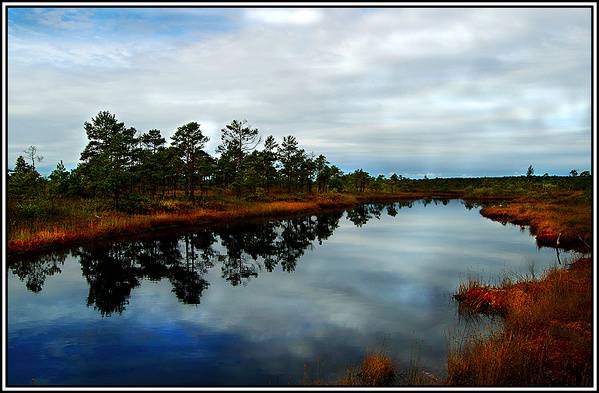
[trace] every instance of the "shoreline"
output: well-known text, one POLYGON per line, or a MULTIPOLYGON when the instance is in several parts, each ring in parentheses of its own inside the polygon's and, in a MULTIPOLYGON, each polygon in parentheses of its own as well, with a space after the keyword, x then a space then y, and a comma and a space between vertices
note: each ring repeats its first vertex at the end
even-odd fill
POLYGON ((110 240, 130 236, 136 233, 150 233, 160 230, 181 229, 187 226, 212 225, 233 220, 277 218, 292 215, 318 213, 355 206, 365 203, 391 201, 410 201, 422 199, 461 199, 460 193, 397 193, 395 194, 368 194, 364 195, 346 194, 313 195, 297 201, 291 198, 266 202, 249 202, 241 203, 237 201, 228 207, 206 208, 198 207, 188 211, 158 212, 151 214, 125 214, 112 212, 94 221, 81 222, 66 229, 57 225, 36 232, 26 239, 11 239, 7 241, 7 256, 21 256, 29 253, 34 254, 43 253, 96 240, 110 240))
POLYGON ((559 211, 557 205, 551 204, 512 201, 504 206, 489 206, 481 208, 480 213, 483 217, 499 222, 528 227, 531 235, 534 236, 539 246, 557 248, 587 253, 592 251, 592 215, 586 224, 584 219, 576 222, 576 226, 573 222, 566 223, 558 222, 564 217, 551 217, 551 215, 579 218, 588 212, 559 211))
POLYGON ((272 201, 242 202, 238 200, 229 200, 229 206, 197 207, 189 210, 163 211, 146 214, 129 214, 109 212, 103 216, 85 222, 79 221, 69 226, 59 223, 38 231, 23 239, 8 239, 7 244, 7 255, 10 257, 44 253, 75 246, 98 240, 116 240, 129 237, 137 233, 149 234, 161 230, 180 230, 188 226, 213 225, 233 220, 254 219, 283 218, 290 215, 319 213, 356 206, 364 203, 392 201, 414 201, 424 199, 459 199, 465 202, 492 204, 481 208, 478 212, 484 217, 498 222, 528 226, 538 245, 548 247, 585 252, 592 240, 587 237, 583 239, 579 234, 567 231, 559 232, 545 221, 539 221, 537 216, 522 213, 522 205, 541 204, 535 201, 523 201, 513 197, 501 196, 472 197, 461 191, 449 192, 417 192, 354 194, 314 194, 301 198, 289 197, 272 201))
POLYGON ((492 335, 471 337, 448 354, 448 376, 445 383, 450 386, 531 386, 576 387, 592 386, 593 370, 593 258, 589 256, 579 256, 568 264, 545 271, 541 277, 532 277, 503 283, 499 285, 489 285, 474 281, 463 283, 454 296, 460 313, 467 315, 497 315, 501 317, 503 327, 492 335))

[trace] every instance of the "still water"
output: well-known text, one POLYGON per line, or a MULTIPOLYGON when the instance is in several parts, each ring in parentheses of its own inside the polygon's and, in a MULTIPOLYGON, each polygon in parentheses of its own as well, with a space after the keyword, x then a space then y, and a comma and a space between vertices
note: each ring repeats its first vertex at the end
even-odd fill
POLYGON ((402 369, 413 363, 441 377, 445 372, 448 342, 468 328, 451 296, 461 281, 471 276, 492 281, 508 276, 538 274, 556 263, 556 250, 538 247, 526 229, 485 219, 473 208, 458 200, 364 205, 347 211, 289 219, 225 225, 133 240, 96 244, 38 258, 32 261, 11 261, 8 266, 7 331, 7 384, 12 385, 287 385, 302 384, 317 379, 334 382, 369 351, 385 350, 402 369))

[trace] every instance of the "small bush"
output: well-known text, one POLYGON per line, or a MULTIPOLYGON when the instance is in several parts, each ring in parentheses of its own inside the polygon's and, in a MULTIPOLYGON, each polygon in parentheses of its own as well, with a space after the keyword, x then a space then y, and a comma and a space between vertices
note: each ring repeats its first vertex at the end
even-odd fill
POLYGON ((387 386, 392 384, 395 379, 395 371, 391 360, 389 356, 382 354, 371 354, 366 356, 362 363, 360 374, 361 381, 363 385, 374 386, 387 386))
POLYGON ((339 384, 353 386, 390 386, 396 381, 396 372, 391 358, 385 353, 375 353, 367 354, 364 358, 360 366, 353 369, 348 369, 345 376, 339 384))
POLYGON ((131 194, 121 199, 120 199, 117 205, 117 210, 130 214, 136 214, 143 213, 150 210, 150 201, 147 197, 136 194, 131 194))
POLYGON ((255 202, 262 201, 270 201, 271 199, 262 189, 258 189, 254 191, 255 192, 245 194, 242 200, 255 202))

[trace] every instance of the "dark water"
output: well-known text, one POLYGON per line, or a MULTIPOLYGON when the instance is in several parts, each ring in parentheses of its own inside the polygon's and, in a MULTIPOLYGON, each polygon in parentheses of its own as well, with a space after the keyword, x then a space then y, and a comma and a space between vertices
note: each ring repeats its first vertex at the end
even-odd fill
POLYGON ((450 297, 462 279, 472 276, 493 281, 505 276, 538 274, 556 263, 556 250, 537 247, 534 238, 518 227, 486 220, 474 209, 466 209, 462 201, 403 204, 369 204, 348 211, 294 219, 232 225, 137 240, 100 244, 42 257, 34 261, 9 262, 7 313, 7 384, 12 385, 257 385, 298 385, 317 378, 333 382, 368 351, 386 350, 403 369, 413 362, 442 377, 445 371, 448 342, 467 326, 450 297))

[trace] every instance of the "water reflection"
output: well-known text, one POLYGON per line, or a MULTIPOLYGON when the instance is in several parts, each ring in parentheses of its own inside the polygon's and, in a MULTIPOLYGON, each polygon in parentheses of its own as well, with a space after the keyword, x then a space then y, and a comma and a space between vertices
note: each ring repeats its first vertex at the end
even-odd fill
POLYGON ((40 258, 33 261, 27 260, 13 260, 10 264, 10 269, 20 280, 25 282, 26 287, 31 291, 36 293, 41 291, 47 277, 61 272, 60 265, 63 265, 66 257, 64 253, 55 253, 40 257, 40 258))
MULTIPOLYGON (((139 286, 141 278, 156 281, 166 278, 171 282, 173 294, 184 304, 200 304, 202 294, 210 285, 205 276, 210 269, 219 263, 223 278, 233 286, 245 285, 263 269, 271 273, 279 264, 284 272, 293 272, 304 251, 316 241, 320 244, 330 236, 338 226, 343 211, 329 214, 277 221, 270 221, 248 225, 223 225, 211 230, 199 230, 176 237, 162 237, 158 239, 125 241, 82 247, 70 251, 80 262, 82 274, 89 285, 87 305, 92 306, 105 317, 115 313, 121 314, 126 308, 133 289, 139 286)), ((9 268, 33 292, 41 291, 47 277, 61 272, 60 267, 69 253, 63 252, 32 260, 10 260, 9 268)), ((371 217, 359 219, 364 223, 371 217)))
MULTIPOLYGON (((170 281, 174 295, 184 304, 200 304, 202 295, 210 286, 205 274, 216 265, 220 265, 221 277, 233 286, 246 285, 262 271, 273 272, 279 265, 284 272, 293 272, 304 251, 316 242, 320 245, 334 233, 344 212, 340 211, 326 214, 276 221, 272 220, 243 225, 237 224, 222 225, 211 229, 201 229, 178 236, 163 236, 153 239, 124 241, 80 247, 70 251, 79 261, 82 273, 89 286, 87 305, 99 311, 102 317, 125 311, 133 289, 139 286, 141 279, 159 281, 165 278, 170 281)), ((40 292, 47 277, 59 273, 69 252, 63 251, 31 260, 9 260, 9 269, 33 292, 40 292)), ((358 228, 375 219, 379 220, 384 211, 389 217, 396 217, 401 208, 413 208, 415 201, 399 201, 401 202, 363 204, 346 211, 346 218, 358 228)), ((433 199, 418 201, 424 206, 441 203, 447 205, 448 199, 433 199)), ((468 210, 478 206, 471 202, 462 202, 468 210)))

